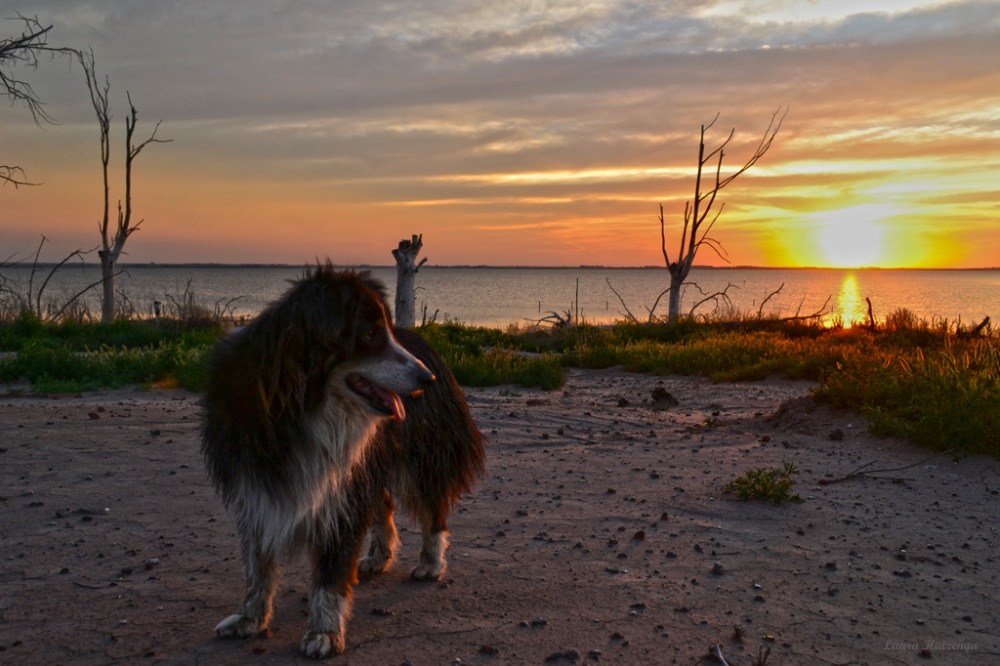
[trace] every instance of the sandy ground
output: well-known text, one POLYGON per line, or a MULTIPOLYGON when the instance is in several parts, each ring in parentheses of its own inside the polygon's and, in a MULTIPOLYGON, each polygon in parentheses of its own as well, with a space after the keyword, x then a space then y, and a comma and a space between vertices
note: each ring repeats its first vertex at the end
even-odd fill
MULTIPOLYGON (((547 393, 505 387, 467 391, 475 416, 489 437, 489 474, 453 517, 449 572, 441 583, 411 583, 406 574, 420 544, 414 526, 402 520, 402 560, 391 572, 357 586, 345 653, 328 661, 337 665, 536 664, 711 664, 708 647, 718 643, 730 665, 749 666, 761 650, 771 650, 766 664, 1000 664, 1000 593, 997 518, 1000 513, 1000 462, 982 458, 953 459, 869 435, 859 415, 833 412, 808 400, 809 384, 778 381, 720 385, 697 379, 589 371, 573 373, 563 390, 547 393), (778 467, 787 462, 801 470, 795 487, 804 502, 779 506, 735 500, 721 492, 726 483, 754 467, 778 467), (658 387, 678 398, 676 407, 651 398, 658 387)), ((57 397, 0 396, 0 664, 307 664, 295 651, 305 625, 307 573, 300 562, 287 567, 270 635, 237 642, 213 638, 213 626, 236 609, 242 594, 242 570, 232 523, 208 483, 198 454, 198 397, 180 392, 130 390, 57 397)))

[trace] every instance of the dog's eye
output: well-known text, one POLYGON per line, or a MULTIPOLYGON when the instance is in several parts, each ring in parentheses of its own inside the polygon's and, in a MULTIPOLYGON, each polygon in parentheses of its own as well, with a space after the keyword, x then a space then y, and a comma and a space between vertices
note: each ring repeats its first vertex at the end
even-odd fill
POLYGON ((378 339, 381 329, 381 328, 376 326, 367 330, 364 335, 364 339, 369 342, 374 342, 378 339))

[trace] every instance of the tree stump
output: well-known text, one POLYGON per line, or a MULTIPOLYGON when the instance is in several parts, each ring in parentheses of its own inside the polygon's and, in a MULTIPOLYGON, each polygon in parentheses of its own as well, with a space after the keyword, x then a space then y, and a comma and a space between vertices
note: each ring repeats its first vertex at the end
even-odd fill
POLYGON ((397 249, 391 250, 397 264, 397 278, 395 302, 395 325, 403 327, 412 328, 415 324, 415 276, 419 269, 428 259, 424 258, 417 264, 416 259, 422 247, 422 234, 420 235, 413 235, 411 240, 401 240, 397 249))

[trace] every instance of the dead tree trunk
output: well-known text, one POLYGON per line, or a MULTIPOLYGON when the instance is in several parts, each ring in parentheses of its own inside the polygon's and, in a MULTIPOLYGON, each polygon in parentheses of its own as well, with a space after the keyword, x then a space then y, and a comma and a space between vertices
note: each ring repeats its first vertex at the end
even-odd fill
POLYGON ((779 108, 773 115, 770 123, 755 151, 745 163, 731 175, 722 177, 722 169, 727 147, 734 137, 735 129, 713 150, 706 152, 706 132, 713 127, 719 115, 709 124, 701 126, 698 157, 693 196, 685 205, 682 230, 679 247, 673 262, 667 249, 666 223, 662 204, 660 210, 661 250, 665 265, 670 275, 668 314, 670 321, 676 321, 680 312, 681 291, 693 265, 697 252, 705 245, 725 260, 724 251, 720 243, 709 235, 725 205, 721 202, 717 210, 713 210, 718 196, 721 191, 758 162, 769 150, 780 128, 785 115, 779 108))
POLYGON ((395 322, 397 326, 412 328, 415 324, 415 277, 419 269, 428 259, 424 258, 417 264, 416 259, 422 247, 422 235, 413 235, 411 240, 401 240, 397 249, 392 251, 397 267, 397 278, 395 304, 395 322))
POLYGON ((110 193, 108 169, 110 158, 110 110, 108 96, 110 86, 106 76, 103 87, 97 78, 93 52, 78 54, 85 74, 92 103, 101 131, 101 155, 103 182, 103 214, 98 226, 102 242, 98 254, 101 263, 103 291, 102 298, 102 322, 109 323, 115 319, 115 281, 117 263, 129 236, 139 229, 142 221, 132 223, 132 166, 136 157, 149 143, 165 143, 170 141, 155 138, 160 122, 155 126, 149 138, 137 145, 133 142, 137 120, 137 111, 127 93, 130 111, 125 120, 126 130, 125 155, 125 182, 124 205, 119 200, 117 227, 111 230, 109 213, 110 193))

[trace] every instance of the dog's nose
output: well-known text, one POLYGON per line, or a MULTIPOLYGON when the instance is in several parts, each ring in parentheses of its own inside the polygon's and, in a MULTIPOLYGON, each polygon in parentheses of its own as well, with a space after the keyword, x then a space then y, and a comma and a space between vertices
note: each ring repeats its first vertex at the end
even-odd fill
POLYGON ((417 379, 421 386, 421 387, 425 388, 432 384, 436 380, 436 376, 429 370, 425 367, 422 367, 419 372, 417 379))

